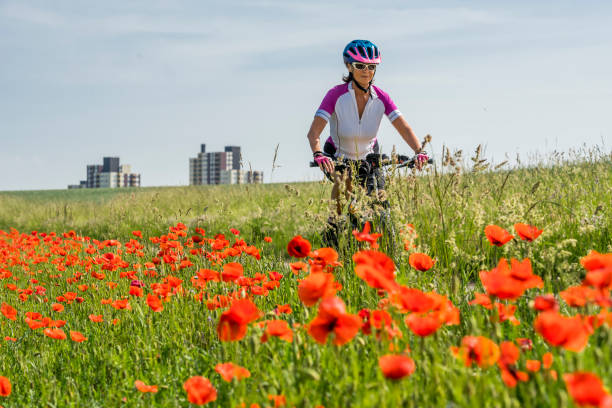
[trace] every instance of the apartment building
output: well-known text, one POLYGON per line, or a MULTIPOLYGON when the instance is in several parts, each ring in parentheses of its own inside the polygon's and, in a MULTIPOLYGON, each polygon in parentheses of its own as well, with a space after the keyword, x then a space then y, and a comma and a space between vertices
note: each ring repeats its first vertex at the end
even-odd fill
POLYGON ((201 144, 200 152, 198 153, 197 157, 189 159, 189 185, 231 184, 263 183, 263 172, 259 171, 247 171, 241 170, 241 148, 238 146, 225 146, 224 152, 206 152, 206 144, 201 144))
POLYGON ((131 166, 125 164, 121 166, 119 157, 103 157, 103 164, 91 164, 86 166, 86 180, 83 180, 78 184, 68 186, 69 189, 82 188, 109 188, 132 187, 140 187, 141 181, 141 176, 137 173, 132 173, 131 166))

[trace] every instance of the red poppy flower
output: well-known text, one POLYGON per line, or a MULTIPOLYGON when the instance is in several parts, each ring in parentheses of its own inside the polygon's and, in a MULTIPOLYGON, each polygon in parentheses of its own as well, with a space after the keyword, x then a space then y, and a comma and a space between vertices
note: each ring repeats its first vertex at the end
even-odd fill
POLYGON ((29 319, 31 318, 26 317, 25 320, 26 324, 31 328, 29 329, 35 330, 40 328, 49 326, 52 320, 50 318, 46 317, 41 320, 29 319))
POLYGON ((363 250, 354 254, 352 258, 356 265, 368 264, 382 271, 387 275, 394 274, 396 268, 393 260, 383 253, 375 250, 363 250))
POLYGON ((485 308, 490 310, 493 308, 493 304, 491 300, 487 295, 480 293, 475 292, 474 295, 475 296, 474 300, 470 301, 468 305, 479 305, 485 308))
POLYGON ((143 381, 137 380, 134 382, 134 386, 138 389, 137 390, 143 393, 157 393, 158 391, 158 386, 156 385, 146 385, 143 381))
POLYGON ((543 288, 543 283, 542 279, 538 276, 533 274, 531 262, 529 258, 526 258, 521 261, 513 258, 511 261, 511 268, 509 272, 510 276, 514 279, 520 281, 524 285, 526 289, 533 288, 543 288))
POLYGON ((33 319, 34 320, 38 320, 42 319, 43 316, 39 313, 35 312, 26 312, 25 314, 27 318, 33 319))
POLYGON ((422 253, 412 253, 409 257, 409 264, 415 269, 419 271, 426 271, 430 269, 434 266, 435 262, 433 259, 426 254, 422 253))
POLYGON ((268 236, 266 236, 265 238, 264 236, 264 241, 268 243, 271 243, 272 242, 272 238, 268 236))
POLYGON ((235 378, 239 380, 250 377, 250 372, 245 368, 230 362, 227 363, 219 364, 215 365, 215 371, 221 375, 222 379, 227 382, 231 382, 235 378))
POLYGON ((263 323, 265 326, 264 334, 262 335, 261 342, 266 343, 270 336, 279 338, 283 340, 288 342, 292 342, 293 338, 293 332, 286 321, 282 320, 269 320, 263 323))
POLYGON ((497 361, 500 355, 500 351, 498 345, 486 337, 480 336, 465 336, 460 347, 451 347, 451 351, 455 356, 463 361, 466 367, 468 367, 475 363, 481 368, 485 368, 494 365, 497 361))
POLYGON ((162 302, 158 296, 153 294, 148 294, 147 297, 146 301, 149 307, 155 312, 160 312, 163 310, 163 306, 162 302))
POLYGON ((292 309, 290 305, 289 304, 286 304, 282 305, 277 305, 277 307, 275 309, 275 314, 279 315, 280 314, 290 314, 292 313, 292 309))
POLYGON ((218 323, 217 330, 220 340, 225 341, 236 341, 242 339, 245 335, 247 331, 247 325, 251 322, 259 318, 261 314, 260 312, 250 299, 240 299, 234 301, 229 309, 222 314, 218 323))
POLYGON ((602 382, 597 375, 589 372, 576 372, 569 374, 564 374, 563 378, 566 384, 568 391, 574 402, 579 406, 599 406, 607 396, 607 393, 603 387, 602 382))
POLYGON ((298 262, 291 263, 289 264, 293 272, 297 275, 299 271, 306 271, 308 268, 308 264, 301 261, 296 261, 298 262))
POLYGON ((87 338, 81 333, 77 331, 70 331, 70 336, 72 341, 76 342, 80 342, 79 343, 87 340, 87 338))
POLYGON ((367 220, 363 228, 363 231, 353 230, 353 234, 357 241, 364 242, 368 242, 372 248, 377 249, 378 245, 376 241, 383 235, 380 233, 376 233, 370 234, 371 226, 370 222, 367 220))
POLYGON ((5 397, 11 396, 10 395, 12 390, 12 386, 10 381, 7 377, 1 376, 0 377, 0 396, 5 397))
POLYGON ((299 235, 298 235, 293 238, 289 241, 287 248, 289 255, 298 258, 302 258, 307 257, 311 250, 311 246, 310 242, 299 235))
POLYGON ((392 260, 384 253, 372 250, 366 250, 357 252, 353 255, 353 259, 356 265, 355 272, 361 279, 365 280, 368 285, 376 289, 383 289, 389 291, 395 290, 397 287, 395 280, 395 266, 392 260))
POLYGON ((59 328, 62 327, 66 324, 66 321, 64 320, 49 320, 49 322, 48 326, 51 327, 59 328))
POLYGON ((602 254, 592 250, 586 257, 581 258, 580 262, 587 271, 587 274, 583 283, 585 285, 593 286, 600 289, 608 288, 612 289, 612 253, 602 254))
POLYGON ((8 319, 12 320, 16 320, 17 312, 18 311, 11 306, 6 303, 3 302, 1 306, 0 307, 0 313, 1 313, 8 319))
POLYGON ((561 292, 559 294, 564 301, 571 307, 584 307, 587 303, 596 301, 599 296, 599 292, 595 289, 584 286, 572 286, 561 292))
POLYGON ((431 310, 434 306, 434 299, 418 289, 401 286, 392 294, 391 299, 392 303, 399 308, 402 313, 412 312, 421 313, 431 310))
POLYGON ((53 303, 51 306, 53 311, 57 312, 61 312, 64 311, 64 306, 61 304, 57 303, 53 303))
POLYGON ((543 282, 540 277, 532 273, 531 264, 528 258, 520 262, 515 259, 511 259, 511 268, 505 259, 501 258, 496 268, 489 271, 480 271, 480 280, 490 296, 495 296, 501 299, 515 299, 521 296, 526 289, 537 287, 539 288, 543 287, 543 282))
POLYGON ((604 267, 604 268, 588 271, 584 280, 583 284, 586 285, 595 287, 600 289, 604 289, 608 288, 612 289, 612 266, 604 267))
POLYGON ((375 289, 382 289, 389 292, 394 291, 397 287, 393 273, 388 273, 383 270, 377 268, 370 264, 355 265, 355 271, 356 275, 366 282, 371 287, 375 289))
MULTIPOLYGON (((274 402, 274 408, 278 408, 283 407, 286 405, 286 397, 283 395, 275 395, 269 394, 268 397, 269 400, 274 402)), ((254 408, 256 407, 252 407, 250 408, 254 408)))
POLYGON ((522 223, 515 223, 514 226, 515 230, 521 239, 531 242, 541 235, 543 231, 534 226, 522 223))
POLYGON ((373 310, 368 318, 369 321, 373 327, 379 330, 386 328, 391 327, 393 322, 391 315, 387 311, 383 310, 373 310))
POLYGON ((425 337, 430 335, 436 332, 442 325, 444 321, 439 313, 433 313, 421 315, 422 314, 412 313, 405 318, 406 323, 413 333, 421 337, 425 337))
POLYGON ((141 287, 135 286, 130 286, 129 294, 136 297, 142 297, 143 295, 143 290, 141 287))
POLYGON ((534 323, 535 330, 549 343, 554 346, 558 346, 573 351, 581 351, 587 344, 591 330, 590 326, 583 321, 580 315, 572 317, 566 317, 561 315, 554 311, 547 311, 539 314, 534 323))
POLYGON ((119 310, 125 310, 123 309, 131 310, 131 305, 130 307, 128 299, 118 299, 111 303, 111 306, 116 309, 119 310))
POLYGON ((484 231, 487 238, 490 242, 492 246, 493 245, 500 247, 502 246, 514 238, 514 236, 504 229, 496 225, 487 225, 484 231))
POLYGON ((501 371, 502 380, 503 380, 507 387, 515 387, 519 381, 527 381, 529 377, 527 373, 516 370, 516 363, 518 360, 520 352, 514 343, 507 341, 500 344, 500 356, 498 359, 497 363, 501 371))
POLYGON ((502 303, 494 303, 497 310, 497 318, 500 323, 507 321, 514 325, 519 325, 520 323, 518 319, 514 316, 517 306, 510 304, 507 305, 502 303))
POLYGON ((543 366, 545 369, 549 369, 552 366, 553 362, 553 357, 552 353, 548 352, 542 356, 542 360, 543 366))
POLYGON ((223 271, 221 274, 222 280, 225 282, 235 281, 243 275, 243 266, 239 263, 234 262, 230 262, 223 266, 223 271))
POLYGON ((219 281, 220 279, 219 273, 213 270, 207 269, 201 269, 196 272, 199 281, 200 279, 206 282, 211 281, 219 281))
POLYGON ((511 368, 504 368, 500 369, 501 371, 501 375, 502 379, 506 385, 506 386, 511 387, 515 387, 519 381, 524 382, 529 380, 529 376, 526 372, 520 371, 513 367, 511 368))
POLYGON ((588 255, 580 259, 581 265, 588 271, 592 271, 612 266, 612 253, 602 254, 594 250, 591 250, 588 255))
POLYGON ((183 384, 183 388, 186 390, 189 402, 198 405, 203 405, 216 400, 217 396, 217 392, 211 383, 207 378, 199 376, 195 376, 190 378, 183 384))
POLYGON ((335 295, 336 291, 334 283, 334 278, 332 274, 326 273, 313 273, 302 280, 298 286, 298 296, 306 306, 312 306, 316 304, 319 299, 335 295))
POLYGON ((329 334, 334 333, 334 338, 333 343, 336 345, 343 345, 352 339, 358 332, 362 325, 362 320, 356 315, 346 314, 344 302, 339 297, 327 297, 321 301, 318 311, 318 315, 308 324, 308 332, 318 343, 325 344, 329 334))
POLYGON ((554 310, 558 310, 559 307, 555 298, 553 294, 547 294, 541 295, 536 297, 534 301, 534 309, 539 311, 554 310))
POLYGON ((47 328, 43 330, 44 335, 51 338, 59 340, 65 340, 67 337, 63 330, 61 329, 57 329, 47 328))
POLYGON ((395 380, 410 376, 415 370, 415 362, 409 357, 401 355, 396 355, 388 354, 379 358, 379 366, 384 376, 387 378, 395 380))
POLYGON ((520 354, 519 350, 514 343, 507 341, 501 343, 499 347, 500 349, 500 356, 497 362, 500 367, 514 365, 518 360, 520 354))
POLYGON ((103 322, 103 318, 102 315, 96 315, 90 314, 88 317, 90 320, 91 321, 96 323, 103 322))
POLYGON ((526 360, 526 368, 528 371, 535 372, 539 371, 541 366, 541 362, 538 360, 526 360))
POLYGON ((313 259, 309 261, 311 265, 315 269, 311 269, 311 272, 322 272, 326 266, 334 267, 342 265, 338 261, 338 253, 332 248, 321 248, 310 253, 310 255, 313 259))

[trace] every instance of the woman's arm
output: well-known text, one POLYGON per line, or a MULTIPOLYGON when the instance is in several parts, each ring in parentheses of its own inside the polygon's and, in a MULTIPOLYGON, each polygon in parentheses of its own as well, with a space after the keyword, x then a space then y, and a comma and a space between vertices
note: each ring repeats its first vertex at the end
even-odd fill
POLYGON ((415 152, 415 153, 419 153, 421 151, 422 147, 421 143, 403 116, 400 116, 392 122, 392 124, 407 143, 415 152))
MULTIPOLYGON (((317 151, 322 151, 320 140, 320 136, 322 132, 327 124, 326 120, 318 116, 315 116, 312 123, 309 131, 307 137, 309 141, 311 149, 313 153, 317 151)), ((334 168, 333 162, 331 160, 327 160, 318 165, 321 169, 330 173, 333 172, 334 168)))

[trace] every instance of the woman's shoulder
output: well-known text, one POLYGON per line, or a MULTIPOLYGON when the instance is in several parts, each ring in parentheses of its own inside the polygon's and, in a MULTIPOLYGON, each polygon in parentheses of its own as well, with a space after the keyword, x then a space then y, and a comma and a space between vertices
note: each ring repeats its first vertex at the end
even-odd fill
POLYGON ((372 85, 372 87, 378 99, 385 105, 387 111, 388 110, 390 109, 393 110, 397 109, 392 99, 387 92, 384 91, 380 88, 376 86, 372 85))
POLYGON ((372 85, 372 87, 376 93, 378 97, 389 98, 389 94, 379 87, 374 85, 372 85))

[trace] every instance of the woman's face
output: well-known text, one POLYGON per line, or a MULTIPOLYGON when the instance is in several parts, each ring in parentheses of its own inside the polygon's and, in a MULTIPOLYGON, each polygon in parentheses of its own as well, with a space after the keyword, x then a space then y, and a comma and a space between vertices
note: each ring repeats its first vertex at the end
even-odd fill
POLYGON ((370 70, 366 68, 364 69, 357 69, 351 64, 347 64, 348 69, 352 74, 355 79, 359 84, 365 88, 370 82, 373 78, 376 70, 370 70))

